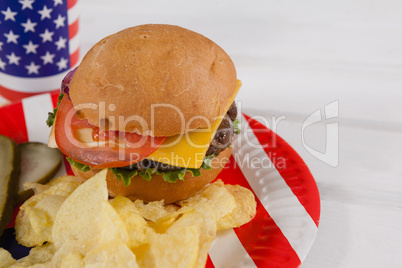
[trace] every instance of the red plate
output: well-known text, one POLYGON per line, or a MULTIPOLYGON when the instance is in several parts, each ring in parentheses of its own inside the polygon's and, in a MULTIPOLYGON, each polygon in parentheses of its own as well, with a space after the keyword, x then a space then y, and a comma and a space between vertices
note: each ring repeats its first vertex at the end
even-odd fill
MULTIPOLYGON (((226 183, 233 184, 239 184, 253 191, 257 200, 257 214, 251 222, 241 227, 219 233, 212 245, 206 267, 298 267, 307 255, 316 236, 320 214, 320 201, 317 186, 308 168, 298 154, 280 137, 260 123, 244 114, 241 119, 242 123, 241 134, 237 135, 233 148, 233 152, 229 163, 218 177, 226 183)), ((56 104, 57 94, 43 94, 0 108, 0 134, 11 137, 18 143, 29 141, 39 141, 46 142, 49 129, 45 123, 47 112, 56 104)), ((28 251, 14 241, 12 223, 0 239, 0 247, 6 248, 17 258, 24 256, 28 251)))

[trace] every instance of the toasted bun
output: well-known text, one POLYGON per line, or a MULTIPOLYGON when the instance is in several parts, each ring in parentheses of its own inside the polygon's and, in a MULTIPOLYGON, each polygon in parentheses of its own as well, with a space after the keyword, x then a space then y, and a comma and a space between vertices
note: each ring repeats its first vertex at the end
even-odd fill
POLYGON ((99 111, 93 107, 81 110, 81 115, 94 125, 107 129, 134 132, 156 136, 169 136, 187 132, 193 129, 207 127, 213 123, 217 116, 224 114, 229 99, 234 93, 236 86, 236 72, 233 62, 223 49, 207 38, 197 33, 177 26, 169 25, 149 24, 126 29, 103 39, 94 46, 85 56, 72 79, 70 86, 70 97, 74 105, 105 104, 104 108, 99 111), (125 124, 118 124, 119 116, 124 116, 125 124), (152 107, 154 107, 154 120, 152 120, 152 107))
MULTIPOLYGON (((176 183, 165 182, 161 175, 153 175, 150 181, 147 181, 138 175, 132 178, 130 186, 124 186, 123 182, 119 181, 111 171, 109 170, 107 174, 107 184, 110 196, 114 197, 120 195, 125 196, 133 200, 140 199, 148 202, 161 200, 165 200, 165 203, 171 203, 188 198, 200 190, 207 184, 214 180, 221 171, 228 161, 231 154, 231 148, 227 148, 216 157, 213 160, 212 170, 205 170, 201 169, 202 176, 198 177, 193 177, 188 171, 186 174, 183 181, 179 179, 176 183)), ((80 171, 73 166, 71 167, 75 175, 85 180, 90 178, 100 171, 99 169, 93 169, 87 172, 80 171)))

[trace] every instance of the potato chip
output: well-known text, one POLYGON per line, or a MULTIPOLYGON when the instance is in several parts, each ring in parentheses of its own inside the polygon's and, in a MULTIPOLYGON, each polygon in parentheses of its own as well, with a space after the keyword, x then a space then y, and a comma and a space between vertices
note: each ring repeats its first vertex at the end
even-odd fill
POLYGON ((27 190, 32 189, 34 192, 34 194, 39 194, 46 190, 50 188, 50 186, 34 182, 27 182, 23 184, 24 191, 25 190, 27 190))
POLYGON ((198 227, 199 239, 199 250, 196 265, 196 267, 204 267, 207 259, 208 252, 212 242, 215 238, 217 229, 216 220, 216 216, 214 211, 206 202, 201 202, 194 206, 194 210, 190 212, 184 214, 167 230, 166 234, 176 235, 180 236, 180 234, 185 227, 194 225, 198 227))
POLYGON ((32 228, 29 218, 26 212, 22 210, 20 210, 16 218, 15 225, 16 235, 16 239, 18 242, 20 244, 27 247, 32 247, 36 246, 41 245, 45 242, 46 242, 46 238, 42 235, 41 234, 37 234, 32 228))
POLYGON ((218 220, 226 215, 230 214, 236 206, 236 202, 235 199, 224 186, 223 182, 221 180, 217 180, 217 181, 211 184, 204 189, 200 192, 184 201, 180 201, 179 204, 183 206, 188 206, 192 207, 196 205, 201 202, 207 202, 213 209, 216 215, 217 220, 218 220))
POLYGON ((112 267, 116 268, 121 267, 130 267, 134 268, 138 267, 136 260, 136 257, 131 250, 127 247, 125 243, 119 239, 115 239, 106 243, 95 245, 86 255, 84 260, 85 264, 85 267, 103 267, 107 268, 112 267))
POLYGON ((79 182, 67 182, 62 181, 64 182, 59 182, 59 183, 52 186, 50 186, 50 188, 43 191, 43 194, 48 195, 55 195, 67 197, 79 186, 82 184, 79 182))
POLYGON ((61 206, 54 222, 53 231, 53 240, 55 243, 57 249, 67 240, 89 240, 98 236, 101 232, 101 225, 102 211, 108 198, 108 194, 106 184, 106 177, 107 169, 104 169, 78 187, 65 201, 61 206))
POLYGON ((160 218, 161 218, 169 214, 169 212, 165 209, 163 200, 161 201, 157 201, 146 203, 141 200, 135 200, 134 203, 138 210, 141 216, 148 220, 155 222, 160 218))
POLYGON ((50 261, 53 256, 54 252, 55 254, 55 249, 54 244, 50 243, 46 243, 45 245, 36 247, 31 249, 29 255, 30 257, 41 262, 45 262, 50 261))
POLYGON ((58 267, 63 268, 73 268, 71 267, 78 268, 85 267, 85 262, 84 264, 83 256, 77 253, 68 253, 67 255, 63 257, 58 267))
POLYGON ((52 241, 52 231, 53 225, 57 212, 68 195, 78 186, 77 182, 69 182, 60 180, 59 183, 52 186, 46 185, 46 189, 43 188, 39 194, 36 194, 27 200, 21 207, 16 221, 17 241, 22 244, 29 247, 41 245, 47 241, 52 241))
MULTIPOLYGON (((16 236, 19 242, 27 246, 35 246, 28 256, 15 263, 15 267, 128 267, 205 267, 208 251, 216 235, 217 228, 222 229, 236 227, 249 221, 255 215, 256 203, 252 192, 239 186, 225 185, 219 180, 190 198, 175 204, 164 205, 163 201, 145 203, 139 199, 134 202, 121 195, 109 201, 106 185, 106 170, 104 170, 82 184, 80 180, 72 176, 63 176, 43 185, 32 183, 27 185, 38 193, 26 201, 21 207, 16 220, 16 236)), ((7 253, 0 250, 0 260, 5 259, 4 263, 13 261, 7 253)))
POLYGON ((234 197, 237 205, 235 209, 229 214, 218 220, 217 224, 218 230, 221 230, 238 227, 252 220, 256 213, 256 203, 254 195, 251 191, 245 188, 238 185, 224 185, 228 190, 234 197))
POLYGON ((119 215, 109 202, 105 201, 102 201, 103 205, 101 212, 102 216, 100 219, 100 225, 101 223, 99 237, 101 243, 106 243, 113 240, 118 239, 122 241, 127 244, 129 241, 128 233, 125 224, 119 215))
POLYGON ((28 267, 37 264, 42 264, 50 262, 55 252, 55 249, 53 244, 49 243, 45 244, 46 245, 36 247, 31 249, 29 255, 23 258, 18 261, 18 266, 24 267, 28 267))
POLYGON ((54 179, 48 182, 47 185, 52 186, 56 185, 62 182, 68 182, 74 183, 78 182, 79 183, 83 183, 83 180, 81 178, 74 176, 69 175, 65 175, 54 179))
POLYGON ((182 207, 175 204, 167 204, 165 205, 164 206, 165 211, 166 209, 167 215, 168 215, 172 213, 174 213, 178 211, 178 210, 182 207))
POLYGON ((89 240, 68 240, 58 249, 49 266, 54 267, 105 267, 137 267, 135 255, 133 253, 122 240, 118 239, 110 240, 105 242, 101 242, 96 239, 91 239, 89 240))
POLYGON ((107 200, 108 196, 106 184, 106 169, 97 174, 77 188, 65 201, 60 208, 55 220, 53 228, 53 240, 58 249, 66 240, 100 240, 100 242, 104 242, 116 239, 120 239, 126 243, 128 242, 128 234, 124 223, 116 211, 107 200))
POLYGON ((167 230, 179 217, 188 212, 193 211, 193 208, 192 208, 188 206, 180 208, 176 205, 173 206, 175 206, 174 210, 167 215, 161 218, 159 218, 157 222, 148 222, 148 226, 149 226, 153 228, 155 232, 160 233, 165 233, 167 230))
POLYGON ((34 208, 40 200, 42 200, 45 196, 41 194, 38 195, 35 195, 30 198, 21 206, 16 218, 15 224, 16 236, 16 240, 21 244, 27 247, 30 247, 42 245, 47 239, 44 234, 35 232, 32 226, 30 216, 35 217, 42 218, 43 214, 39 209, 39 215, 34 214, 34 211, 30 208, 34 208), (30 211, 28 215, 27 210, 30 211))
MULTIPOLYGON (((62 176, 57 178, 50 181, 46 184, 42 184, 33 182, 28 182, 23 185, 25 190, 32 189, 33 189, 35 194, 39 194, 47 190, 53 186, 55 186, 59 184, 63 184, 63 187, 65 187, 69 185, 69 184, 74 185, 77 187, 82 183, 82 180, 77 177, 73 176, 65 175, 67 176, 62 176)), ((70 190, 69 194, 72 192, 70 190)), ((60 188, 62 187, 57 187, 60 188)))
POLYGON ((216 219, 218 220, 224 216, 232 212, 236 206, 236 202, 234 197, 230 194, 224 186, 223 181, 219 180, 212 184, 207 187, 202 191, 201 195, 207 199, 208 199, 208 203, 214 211, 216 215, 216 219))
POLYGON ((33 206, 25 206, 21 209, 25 210, 29 218, 33 231, 42 236, 45 241, 52 241, 52 229, 55 218, 58 211, 64 201, 65 201, 66 197, 60 196, 56 196, 45 195, 33 206))
MULTIPOLYGON (((63 265, 67 267, 69 263, 76 264, 80 265, 83 261, 86 254, 88 252, 97 244, 97 240, 92 239, 90 240, 68 240, 63 243, 60 248, 58 248, 54 255, 49 264, 50 267, 59 267, 63 265), (81 262, 79 261, 81 258, 81 262)), ((75 267, 74 265, 69 267, 75 267)))
POLYGON ((16 261, 8 251, 3 248, 0 247, 0 268, 9 266, 15 263, 16 261))
POLYGON ((140 245, 146 243, 146 235, 145 235, 147 227, 147 223, 143 217, 139 213, 137 208, 131 200, 125 197, 118 196, 109 201, 120 217, 123 221, 126 227, 129 239, 129 243, 128 245, 130 248, 139 246, 140 245))
POLYGON ((137 254, 138 262, 139 267, 162 267, 166 268, 173 267, 171 268, 181 267, 185 268, 190 267, 194 267, 197 262, 199 245, 200 244, 199 237, 199 227, 195 225, 190 226, 185 226, 181 228, 179 233, 167 234, 159 234, 149 230, 147 234, 149 241, 149 246, 141 253, 137 254))
POLYGON ((156 233, 160 233, 161 234, 166 233, 166 232, 177 219, 177 218, 179 214, 177 214, 177 217, 167 217, 162 218, 156 222, 148 222, 148 226, 150 226, 156 233))

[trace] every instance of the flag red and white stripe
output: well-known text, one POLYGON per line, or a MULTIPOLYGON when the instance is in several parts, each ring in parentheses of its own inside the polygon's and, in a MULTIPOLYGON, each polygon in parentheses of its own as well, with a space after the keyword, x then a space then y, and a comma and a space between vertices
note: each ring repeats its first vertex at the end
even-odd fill
POLYGON ((78 64, 79 58, 79 39, 78 35, 79 31, 79 9, 78 11, 79 6, 77 4, 78 0, 67 0, 68 13, 68 17, 69 39, 69 43, 70 63, 71 67, 69 68, 71 69, 75 68, 78 64))
MULTIPOLYGON (((210 248, 206 267, 298 267, 308 254, 316 235, 320 216, 320 202, 317 186, 309 170, 300 157, 284 140, 257 121, 244 114, 241 119, 242 129, 247 135, 238 135, 233 148, 233 154, 227 166, 218 177, 231 184, 238 184, 249 189, 255 194, 257 202, 257 214, 252 221, 238 228, 220 232, 210 248), (246 165, 242 162, 246 157, 263 158, 267 159, 269 167, 258 169, 250 165, 246 165)), ((19 131, 11 135, 17 142, 34 141, 46 142, 50 130, 45 124, 47 113, 56 105, 57 95, 43 94, 24 100, 22 104, 18 103, 9 106, 13 115, 5 118, 5 123, 17 130, 16 122, 26 122, 18 127, 19 131)), ((0 134, 7 135, 7 129, 0 126, 0 134)))

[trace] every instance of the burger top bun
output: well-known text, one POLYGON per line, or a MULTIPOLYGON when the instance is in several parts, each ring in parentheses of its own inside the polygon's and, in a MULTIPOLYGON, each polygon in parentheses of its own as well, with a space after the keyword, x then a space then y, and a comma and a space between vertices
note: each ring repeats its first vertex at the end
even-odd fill
POLYGON ((76 71, 70 84, 70 97, 74 105, 80 109, 80 116, 88 120, 92 124, 107 130, 116 130, 140 133, 144 135, 163 136, 169 136, 187 132, 193 129, 208 127, 222 114, 236 88, 236 72, 233 62, 223 49, 207 38, 197 33, 177 26, 169 25, 149 24, 129 28, 107 37, 98 42, 86 55, 76 71))

